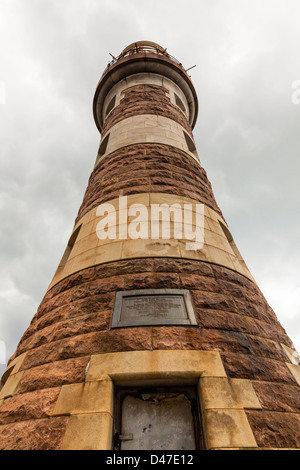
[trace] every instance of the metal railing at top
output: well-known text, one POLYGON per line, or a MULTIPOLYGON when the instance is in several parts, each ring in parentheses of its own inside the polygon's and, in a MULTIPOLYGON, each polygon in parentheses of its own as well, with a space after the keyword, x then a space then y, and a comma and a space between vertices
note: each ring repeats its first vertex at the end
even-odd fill
POLYGON ((178 60, 168 53, 167 54, 166 49, 161 49, 154 47, 156 46, 142 45, 138 45, 138 44, 133 47, 129 49, 122 52, 119 56, 115 57, 111 54, 110 54, 113 59, 107 66, 104 71, 102 75, 102 76, 108 71, 110 67, 116 63, 119 60, 125 57, 126 57, 140 53, 145 53, 161 55, 167 57, 178 65, 185 71, 186 71, 182 65, 178 60))

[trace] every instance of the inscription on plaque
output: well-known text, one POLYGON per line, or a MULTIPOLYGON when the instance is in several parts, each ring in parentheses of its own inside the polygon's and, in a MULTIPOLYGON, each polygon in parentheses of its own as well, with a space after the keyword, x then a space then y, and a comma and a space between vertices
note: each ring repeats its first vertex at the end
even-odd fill
POLYGON ((144 289, 142 290, 117 292, 116 298, 111 328, 130 326, 151 325, 166 325, 170 324, 179 325, 193 325, 197 324, 193 310, 190 293, 188 290, 171 289, 144 289))

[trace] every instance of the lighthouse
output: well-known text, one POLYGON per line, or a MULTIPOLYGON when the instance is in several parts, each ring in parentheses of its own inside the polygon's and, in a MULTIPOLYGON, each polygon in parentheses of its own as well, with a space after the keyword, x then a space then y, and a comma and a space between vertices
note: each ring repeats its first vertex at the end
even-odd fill
POLYGON ((95 123, 101 135, 99 147, 81 206, 61 260, 37 311, 9 361, 0 386, 0 450, 149 450, 300 449, 300 357, 259 288, 236 245, 225 217, 216 201, 193 136, 198 113, 198 97, 192 81, 184 66, 163 47, 153 42, 139 41, 128 46, 107 65, 96 88, 93 105, 95 123))

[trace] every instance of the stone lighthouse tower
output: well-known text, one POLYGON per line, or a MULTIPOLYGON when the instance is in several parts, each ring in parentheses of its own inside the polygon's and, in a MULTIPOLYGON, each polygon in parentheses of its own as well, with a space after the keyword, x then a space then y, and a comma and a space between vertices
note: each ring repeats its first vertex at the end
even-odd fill
POLYGON ((176 450, 189 449, 300 449, 300 375, 299 356, 258 287, 241 256, 215 198, 197 152, 192 132, 198 113, 197 95, 189 76, 181 64, 157 44, 144 41, 129 45, 105 70, 96 89, 93 108, 95 121, 101 135, 98 155, 71 235, 60 263, 40 306, 1 379, 0 402, 0 449, 89 449, 149 449, 176 450))

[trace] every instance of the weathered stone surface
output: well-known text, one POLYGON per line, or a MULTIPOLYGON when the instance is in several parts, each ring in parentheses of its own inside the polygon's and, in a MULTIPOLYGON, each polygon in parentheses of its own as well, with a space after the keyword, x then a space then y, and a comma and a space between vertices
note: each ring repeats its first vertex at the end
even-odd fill
MULTIPOLYGON (((105 292, 94 295, 94 293, 90 291, 90 284, 86 284, 85 291, 87 295, 82 298, 73 298, 73 291, 77 286, 74 287, 61 292, 52 299, 50 298, 45 304, 41 304, 36 318, 37 322, 33 323, 31 327, 38 329, 43 328, 51 323, 51 314, 56 316, 55 320, 59 321, 68 318, 70 318, 87 313, 104 312, 111 309, 114 301, 114 292, 105 292), (64 309, 66 304, 68 304, 68 310, 64 309)), ((74 296, 78 294, 75 290, 74 296)), ((120 283, 122 280, 120 277, 120 283)))
MULTIPOLYGON (((35 355, 29 359, 28 363, 24 362, 23 366, 25 370, 17 388, 16 393, 20 394, 35 390, 46 389, 53 387, 57 387, 65 384, 81 382, 85 380, 85 370, 89 361, 90 356, 69 359, 56 362, 56 361, 42 365, 38 365, 44 363, 39 361, 39 348, 33 351, 35 355), (26 369, 29 367, 33 367, 28 370, 26 369), (35 364, 33 361, 35 358, 35 364)), ((44 356, 41 356, 41 360, 48 362, 44 356)))
POLYGON ((161 258, 153 259, 153 265, 152 270, 157 273, 164 272, 186 273, 193 275, 205 276, 205 278, 214 276, 213 269, 211 265, 207 263, 197 261, 181 259, 180 260, 172 259, 161 258))
POLYGON ((252 352, 258 356, 272 359, 276 359, 280 361, 285 362, 286 358, 279 344, 274 341, 261 338, 256 336, 252 336, 248 335, 247 337, 250 344, 252 352))
POLYGON ((199 326, 212 329, 219 329, 226 330, 249 333, 250 334, 259 334, 259 329, 256 324, 255 320, 250 317, 240 315, 237 313, 235 313, 219 310, 201 308, 197 308, 197 314, 198 322, 199 326))
MULTIPOLYGON (((191 350, 220 351, 228 378, 251 379, 264 410, 277 412, 290 411, 296 412, 299 408, 298 387, 286 364, 287 359, 279 343, 290 344, 288 338, 256 285, 241 275, 228 269, 198 261, 161 258, 150 259, 126 260, 89 268, 73 275, 59 283, 47 292, 30 326, 20 342, 18 353, 28 351, 21 368, 23 374, 13 397, 9 398, 2 407, 2 435, 9 435, 7 446, 13 446, 12 439, 17 436, 17 429, 5 427, 9 419, 17 421, 27 416, 26 423, 32 423, 37 416, 39 421, 49 415, 58 388, 63 385, 84 382, 86 367, 92 354, 141 350, 191 350), (109 329, 116 291, 164 287, 190 290, 198 326, 174 326, 109 329), (36 398, 41 404, 30 402, 37 392, 36 398), (15 406, 15 414, 9 412, 15 406)), ((262 445, 279 444, 274 437, 259 437, 262 445)), ((251 426, 258 433, 259 425, 252 416, 251 426)), ((21 447, 24 429, 21 425, 18 429, 21 436, 21 447)))
POLYGON ((248 355, 250 352, 248 340, 243 335, 239 333, 216 330, 208 330, 191 327, 183 327, 153 327, 153 349, 188 349, 207 350, 224 351, 241 352, 248 355))
POLYGON ((113 425, 113 419, 110 413, 105 412, 103 413, 89 413, 85 414, 71 415, 69 420, 68 425, 61 449, 65 451, 68 450, 74 451, 79 450, 91 451, 104 450, 109 450, 111 447, 111 440, 113 425))
POLYGON ((106 119, 102 130, 102 134, 105 135, 111 127, 119 122, 123 119, 133 116, 147 114, 153 114, 163 116, 171 119, 178 123, 188 131, 192 136, 192 130, 185 116, 178 107, 172 104, 169 97, 166 95, 169 93, 167 89, 161 86, 146 84, 141 84, 139 85, 131 86, 122 92, 123 96, 118 106, 113 109, 106 119))
MULTIPOLYGON (((243 299, 239 299, 238 297, 235 297, 234 301, 236 306, 236 311, 240 313, 241 314, 251 316, 259 320, 262 320, 268 323, 271 323, 272 316, 269 314, 268 310, 265 305, 263 306, 256 303, 252 301, 251 302, 243 299)), ((275 320, 273 316, 273 321, 275 320)))
POLYGON ((77 217, 76 222, 88 211, 106 201, 124 195, 143 193, 167 193, 187 197, 206 204, 211 207, 221 215, 221 212, 215 201, 211 185, 207 178, 206 172, 191 156, 180 149, 163 144, 143 143, 145 144, 133 144, 119 149, 106 156, 95 168, 90 177, 87 189, 77 217), (157 164, 169 166, 163 177, 158 175, 157 164))
POLYGON ((300 395, 298 386, 282 384, 262 382, 254 381, 253 386, 261 404, 264 409, 269 411, 292 412, 300 413, 300 395))
POLYGON ((24 369, 36 367, 42 364, 64 361, 76 357, 85 356, 93 354, 98 354, 107 352, 151 349, 151 328, 140 328, 137 336, 136 330, 126 329, 121 329, 109 330, 82 335, 78 335, 38 347, 28 353, 23 365, 24 369))
POLYGON ((229 377, 234 378, 243 378, 252 380, 256 380, 272 382, 278 382, 290 384, 295 384, 295 380, 290 373, 285 363, 275 360, 263 358, 252 354, 250 355, 246 355, 238 353, 228 353, 222 355, 221 354, 225 369, 229 377))
POLYGON ((201 308, 219 310, 225 311, 236 312, 237 310, 235 303, 232 297, 227 295, 223 293, 216 293, 200 291, 193 291, 193 297, 194 303, 196 307, 201 308))
MULTIPOLYGON (((153 259, 122 261, 87 269, 65 279, 48 292, 40 306, 37 313, 19 345, 18 352, 30 351, 23 366, 27 369, 45 364, 106 351, 111 347, 115 350, 127 349, 132 337, 127 343, 125 337, 132 334, 128 329, 112 333, 109 328, 116 290, 132 290, 144 288, 185 288, 190 290, 198 323, 206 332, 188 333, 181 329, 181 338, 176 334, 173 341, 173 348, 203 348, 215 346, 218 350, 236 352, 232 347, 234 342, 227 340, 231 336, 238 343, 242 341, 245 352, 272 359, 286 360, 279 344, 287 338, 277 326, 274 315, 271 323, 269 318, 271 314, 269 307, 255 284, 242 276, 230 270, 202 262, 161 258, 153 259), (212 338, 218 338, 216 343, 208 339, 210 328, 212 338), (260 310, 267 313, 258 318, 260 310), (257 292, 258 306, 254 303, 257 292), (113 345, 111 340, 118 337, 113 345), (239 303, 244 306, 241 310, 239 303)), ((147 330, 145 342, 134 343, 136 348, 150 348, 152 340, 150 330, 147 330)), ((245 373, 245 366, 240 364, 238 358, 235 374, 239 374, 238 366, 245 373)), ((166 342, 170 342, 170 334, 166 328, 166 342)), ((155 335, 154 342, 159 340, 155 335)))
POLYGON ((269 412, 247 411, 247 416, 259 447, 272 448, 300 448, 300 414, 290 413, 269 412))
POLYGON ((239 285, 252 289, 256 288, 256 286, 247 278, 241 275, 235 271, 233 271, 224 267, 216 265, 212 265, 212 267, 215 277, 221 280, 222 280, 238 284, 239 285))
POLYGON ((201 291, 205 291, 217 293, 221 292, 221 287, 218 282, 214 279, 208 276, 199 275, 199 274, 194 273, 192 274, 181 274, 180 277, 182 284, 187 289, 201 291))
POLYGON ((134 274, 125 278, 124 285, 124 289, 127 290, 145 289, 146 288, 157 289, 164 288, 168 285, 168 288, 177 289, 181 287, 180 279, 178 274, 166 273, 168 274, 162 273, 159 275, 152 273, 147 273, 145 274, 134 274))
POLYGON ((224 409, 218 409, 214 410, 204 410, 204 419, 207 424, 210 431, 207 436, 207 445, 209 450, 221 448, 225 449, 240 448, 256 448, 256 443, 253 434, 248 422, 245 414, 242 410, 224 409))
POLYGON ((49 417, 51 414, 59 394, 60 388, 53 388, 49 389, 39 390, 33 392, 16 395, 5 400, 0 410, 0 425, 6 424, 18 421, 24 421, 49 417))
POLYGON ((275 352, 278 352, 278 346, 281 341, 286 335, 279 334, 279 332, 270 324, 245 315, 241 315, 238 313, 234 313, 221 310, 200 308, 196 309, 198 322, 199 326, 207 328, 227 330, 245 333, 249 335, 257 336, 276 341, 274 345, 275 349, 275 352))
POLYGON ((26 421, 10 424, 0 426, 0 450, 58 450, 60 448, 69 417, 58 417, 56 418, 50 418, 26 421))
POLYGON ((91 313, 87 315, 82 315, 79 310, 77 317, 70 316, 70 312, 66 312, 65 306, 63 309, 65 313, 63 317, 58 320, 56 314, 52 320, 52 325, 45 327, 39 325, 40 328, 34 332, 26 339, 23 338, 22 345, 19 350, 21 352, 36 348, 42 345, 65 338, 79 334, 84 334, 95 331, 100 331, 108 328, 111 314, 111 311, 108 311, 93 313, 93 308, 91 307, 91 313))

